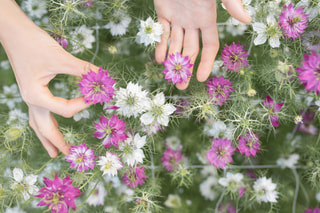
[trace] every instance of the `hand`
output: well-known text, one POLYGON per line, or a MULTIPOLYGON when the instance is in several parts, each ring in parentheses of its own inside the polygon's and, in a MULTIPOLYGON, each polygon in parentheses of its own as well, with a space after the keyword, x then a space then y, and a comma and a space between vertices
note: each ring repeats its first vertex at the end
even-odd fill
POLYGON ((83 97, 67 100, 63 98, 53 96, 48 88, 49 82, 58 74, 68 74, 81 77, 81 75, 86 73, 90 70, 98 71, 98 67, 92 65, 73 56, 67 52, 52 38, 28 19, 17 6, 14 2, 8 0, 9 4, 7 10, 12 9, 14 15, 12 17, 13 23, 9 26, 2 23, 0 14, 0 26, 3 25, 7 31, 0 36, 0 40, 5 49, 13 69, 23 99, 29 107, 29 123, 51 157, 55 158, 58 154, 58 149, 66 155, 69 154, 69 148, 64 139, 64 137, 58 128, 58 123, 51 113, 52 112, 65 117, 71 117, 76 113, 90 106, 84 102, 83 97))
MULTIPOLYGON (((208 77, 212 69, 215 58, 219 48, 219 42, 216 21, 216 4, 215 0, 154 0, 155 7, 158 17, 158 21, 162 24, 164 32, 161 38, 161 42, 157 45, 155 54, 157 63, 161 63, 165 60, 167 49, 167 43, 170 36, 170 43, 168 53, 168 55, 179 52, 183 49, 182 53, 183 57, 188 55, 193 65, 199 52, 199 30, 201 30, 203 49, 202 47, 201 59, 197 73, 197 79, 201 82, 205 81, 208 77)), ((244 10, 241 0, 224 0, 223 2, 229 13, 235 18, 244 23, 251 23, 251 18, 244 10)), ((182 90, 187 88, 189 81, 187 83, 177 84, 177 88, 182 90)), ((193 71, 191 67, 191 72, 193 71)))

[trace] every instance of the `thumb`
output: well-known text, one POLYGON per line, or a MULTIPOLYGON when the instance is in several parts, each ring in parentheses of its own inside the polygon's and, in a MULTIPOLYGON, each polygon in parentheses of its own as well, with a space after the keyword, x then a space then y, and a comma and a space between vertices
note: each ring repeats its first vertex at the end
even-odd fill
POLYGON ((246 12, 244 8, 241 0, 222 0, 223 4, 227 10, 230 15, 234 18, 246 24, 250 23, 252 19, 250 15, 246 12))

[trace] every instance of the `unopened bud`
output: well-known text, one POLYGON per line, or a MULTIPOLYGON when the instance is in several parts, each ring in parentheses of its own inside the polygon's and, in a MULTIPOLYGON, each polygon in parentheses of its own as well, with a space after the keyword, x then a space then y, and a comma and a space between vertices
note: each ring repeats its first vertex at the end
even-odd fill
POLYGON ((247 91, 247 95, 251 97, 256 95, 256 90, 252 89, 250 89, 247 91))

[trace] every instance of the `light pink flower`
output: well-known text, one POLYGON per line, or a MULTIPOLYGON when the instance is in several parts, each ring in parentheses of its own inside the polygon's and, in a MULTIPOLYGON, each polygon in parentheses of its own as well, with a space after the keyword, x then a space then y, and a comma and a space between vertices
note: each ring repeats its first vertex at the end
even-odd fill
POLYGON ((135 188, 139 186, 137 185, 145 184, 144 179, 148 177, 144 175, 145 168, 138 165, 134 166, 136 167, 130 167, 128 172, 125 173, 122 179, 124 181, 123 184, 127 185, 131 188, 135 188))
POLYGON ((249 55, 246 50, 243 49, 244 45, 240 45, 239 41, 236 45, 234 42, 229 46, 227 44, 222 51, 222 55, 221 57, 224 62, 224 67, 231 71, 238 71, 243 67, 248 67, 249 65, 247 59, 249 55))
POLYGON ((213 166, 222 168, 226 167, 226 163, 234 161, 232 160, 232 156, 234 153, 235 148, 233 146, 231 141, 226 139, 224 139, 214 138, 212 144, 211 149, 207 152, 206 156, 209 163, 215 165, 213 166))
POLYGON ((219 78, 214 76, 207 82, 208 90, 208 94, 209 94, 212 99, 213 97, 214 102, 220 106, 229 98, 229 93, 235 90, 231 87, 232 83, 229 79, 224 79, 224 77, 222 74, 219 78))
POLYGON ((178 168, 179 163, 181 160, 182 159, 181 152, 172 150, 169 146, 167 146, 167 150, 163 153, 163 157, 161 158, 162 164, 167 170, 168 171, 172 171, 178 168))
POLYGON ((277 115, 276 115, 280 110, 284 104, 285 103, 274 103, 273 99, 271 98, 269 94, 268 94, 265 99, 264 102, 265 107, 268 109, 269 117, 271 123, 274 127, 278 127, 279 125, 279 120, 277 115))
POLYGON ((87 148, 85 143, 84 143, 77 146, 71 146, 70 149, 70 154, 65 157, 67 161, 71 163, 70 168, 77 168, 75 169, 79 172, 82 172, 83 170, 94 169, 95 163, 94 159, 97 157, 94 154, 94 150, 87 148))

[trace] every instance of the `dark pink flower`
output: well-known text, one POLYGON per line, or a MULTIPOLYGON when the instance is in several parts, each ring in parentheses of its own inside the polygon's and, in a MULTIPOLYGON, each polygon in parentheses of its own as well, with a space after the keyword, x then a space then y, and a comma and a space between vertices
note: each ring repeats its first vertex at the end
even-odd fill
POLYGON ((277 115, 276 115, 280 110, 284 104, 285 103, 274 103, 273 99, 271 98, 269 94, 268 94, 264 101, 264 106, 268 109, 269 117, 271 123, 274 127, 278 127, 279 125, 279 120, 277 115))
POLYGON ((194 64, 190 64, 190 61, 188 56, 184 57, 178 52, 175 54, 171 54, 168 59, 163 62, 165 69, 164 68, 163 72, 165 75, 165 79, 173 82, 173 84, 185 82, 187 82, 188 77, 192 76, 191 75, 190 69, 193 65, 194 64))
POLYGON ((260 152, 259 148, 260 148, 259 138, 257 134, 247 132, 245 137, 241 136, 239 138, 239 142, 238 149, 242 156, 244 154, 248 157, 252 156, 255 157, 257 152, 260 152))
POLYGON ((178 168, 179 162, 181 161, 182 157, 180 152, 172 150, 169 146, 167 146, 167 150, 163 153, 163 157, 161 158, 162 164, 167 170, 168 171, 172 171, 178 168))
POLYGON ((125 173, 122 179, 124 181, 123 184, 127 185, 131 188, 135 188, 139 186, 137 185, 145 184, 144 179, 148 177, 144 175, 145 168, 138 165, 134 166, 136 167, 130 167, 128 172, 125 173))
POLYGON ((279 26, 284 30, 285 38, 291 38, 293 41, 295 38, 299 38, 301 33, 305 32, 304 29, 307 28, 308 24, 307 23, 308 19, 308 15, 303 12, 304 8, 300 8, 294 9, 293 4, 294 3, 290 3, 289 6, 284 5, 283 7, 284 11, 280 14, 279 19, 279 26))
POLYGON ((312 209, 310 206, 306 211, 305 209, 305 213, 320 213, 320 210, 317 205, 316 208, 312 209))
POLYGON ((239 41, 236 45, 234 42, 229 46, 227 44, 222 51, 222 55, 221 57, 224 62, 224 67, 231 71, 238 71, 243 67, 248 67, 249 65, 247 59, 249 55, 246 50, 243 49, 244 45, 240 45, 239 41))
POLYGON ((296 69, 299 74, 298 79, 299 77, 301 84, 302 82, 304 87, 305 85, 305 89, 311 91, 315 91, 318 95, 320 91, 320 54, 316 54, 315 52, 312 52, 312 55, 309 55, 305 54, 304 56, 304 60, 302 63, 303 66, 296 68, 296 69))
POLYGON ((93 0, 88 0, 84 3, 83 3, 82 7, 85 8, 89 7, 87 6, 92 6, 93 2, 93 0))
POLYGON ((100 122, 98 123, 94 123, 95 127, 98 131, 94 132, 94 137, 101 139, 104 138, 103 143, 103 145, 107 148, 108 148, 112 145, 118 148, 118 142, 121 141, 125 140, 129 137, 125 134, 126 124, 126 122, 121 119, 120 118, 119 120, 117 115, 113 115, 111 118, 107 118, 103 116, 100 116, 100 122))
POLYGON ((227 205, 223 204, 220 205, 218 211, 220 213, 235 213, 237 212, 235 208, 233 206, 232 202, 229 202, 227 205))
POLYGON ((247 190, 246 189, 245 187, 241 187, 239 190, 239 198, 240 198, 245 194, 243 193, 247 190))
POLYGON ((183 115, 187 116, 187 112, 190 105, 190 102, 187 100, 182 98, 175 104, 176 110, 174 113, 177 115, 183 115))
POLYGON ((313 121, 315 114, 315 112, 305 112, 303 115, 303 122, 298 124, 297 129, 299 131, 304 132, 308 134, 316 136, 317 134, 318 136, 318 129, 314 124, 313 126, 313 121))
POLYGON ((83 170, 94 169, 95 163, 94 159, 97 157, 94 154, 94 150, 87 148, 85 143, 84 143, 77 146, 71 146, 70 149, 70 154, 65 157, 67 161, 71 163, 70 168, 77 168, 75 169, 79 172, 82 172, 83 170))
POLYGON ((72 179, 71 181, 69 175, 65 178, 64 179, 60 179, 56 173, 54 180, 47 179, 49 178, 44 177, 44 182, 46 186, 46 187, 41 188, 39 191, 41 194, 34 196, 37 197, 42 198, 40 202, 36 205, 39 206, 48 206, 52 213, 68 213, 69 207, 70 207, 74 210, 76 210, 75 199, 82 194, 79 189, 80 188, 72 186, 72 179))
POLYGON ((68 41, 62 36, 58 35, 54 33, 52 33, 53 38, 58 42, 60 46, 61 46, 65 49, 67 49, 68 41))
POLYGON ((231 141, 226 139, 222 139, 216 138, 212 140, 214 141, 213 142, 211 148, 207 153, 206 156, 209 163, 215 165, 213 166, 222 168, 226 167, 226 163, 231 162, 233 161, 232 156, 234 153, 235 148, 233 146, 231 141))
POLYGON ((229 93, 235 90, 231 87, 232 83, 231 81, 230 83, 230 79, 224 79, 224 77, 222 74, 219 78, 214 76, 207 82, 208 89, 208 93, 211 98, 213 98, 214 102, 220 106, 229 98, 229 93))
POLYGON ((84 99, 86 103, 94 103, 94 104, 98 103, 102 104, 104 102, 102 101, 109 102, 113 99, 114 93, 114 89, 113 87, 116 82, 115 80, 111 78, 108 74, 108 70, 103 70, 101 66, 99 70, 97 73, 91 70, 90 71, 87 75, 82 75, 83 79, 83 80, 79 81, 78 87, 79 85, 81 93, 85 96, 84 99))

